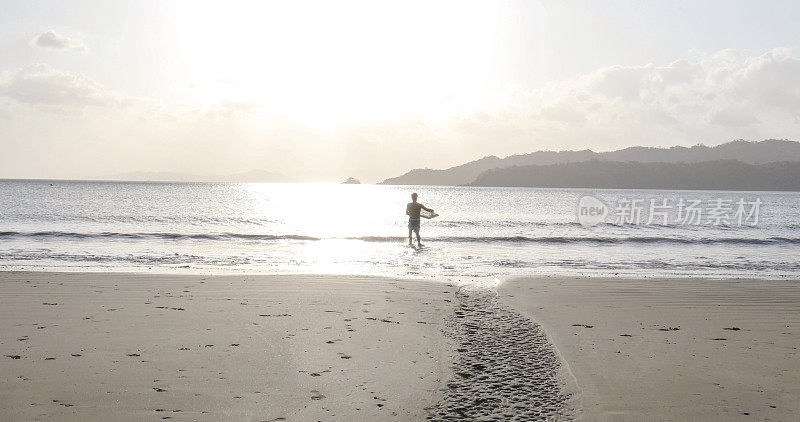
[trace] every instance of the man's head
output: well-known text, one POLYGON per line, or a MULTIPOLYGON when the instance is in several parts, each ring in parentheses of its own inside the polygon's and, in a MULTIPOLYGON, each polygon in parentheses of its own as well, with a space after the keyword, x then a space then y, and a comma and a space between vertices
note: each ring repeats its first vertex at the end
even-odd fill
POLYGON ((411 194, 412 201, 415 202, 417 201, 418 196, 416 192, 415 192, 411 194))

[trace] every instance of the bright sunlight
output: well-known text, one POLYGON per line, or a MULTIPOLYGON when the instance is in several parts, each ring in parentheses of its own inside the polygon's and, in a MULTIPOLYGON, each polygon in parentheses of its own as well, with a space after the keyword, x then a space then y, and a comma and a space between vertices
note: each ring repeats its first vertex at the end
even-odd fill
POLYGON ((361 118, 386 118, 411 114, 434 120, 474 105, 484 99, 491 61, 485 59, 493 54, 497 21, 486 17, 497 12, 488 5, 468 5, 461 2, 421 3, 415 8, 403 3, 351 2, 317 2, 312 9, 307 2, 213 3, 186 1, 178 11, 179 40, 187 65, 194 76, 197 95, 209 102, 228 101, 243 104, 259 104, 265 115, 280 114, 311 123, 345 122, 361 118))

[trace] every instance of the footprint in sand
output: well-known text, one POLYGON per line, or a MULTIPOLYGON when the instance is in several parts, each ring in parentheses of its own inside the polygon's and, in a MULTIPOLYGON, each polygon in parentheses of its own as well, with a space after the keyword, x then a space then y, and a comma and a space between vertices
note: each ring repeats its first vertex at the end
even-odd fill
MULTIPOLYGON (((318 377, 325 373, 330 373, 331 371, 330 369, 326 369, 318 372, 308 372, 309 375, 313 377, 318 377)), ((301 372, 307 372, 305 371, 298 371, 301 372)))

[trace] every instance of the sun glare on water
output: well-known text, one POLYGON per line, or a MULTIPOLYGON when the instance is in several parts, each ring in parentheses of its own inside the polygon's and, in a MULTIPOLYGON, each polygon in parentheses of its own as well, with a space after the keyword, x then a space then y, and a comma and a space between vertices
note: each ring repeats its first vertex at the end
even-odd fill
POLYGON ((185 1, 177 11, 179 39, 185 63, 193 77, 196 95, 206 102, 233 102, 258 108, 264 115, 285 116, 314 123, 335 123, 358 119, 385 119, 413 115, 435 120, 484 100, 496 30, 495 11, 486 3, 479 5, 460 2, 300 2, 227 2, 220 4, 185 1))
MULTIPOLYGON (((441 263, 437 251, 429 251, 423 256, 417 255, 417 250, 406 247, 407 217, 404 213, 408 198, 404 189, 393 189, 374 185, 302 184, 252 184, 232 185, 239 205, 232 210, 240 218, 253 218, 264 221, 252 234, 292 235, 284 243, 266 242, 261 246, 265 254, 274 253, 277 246, 295 251, 290 262, 276 269, 280 270, 327 274, 371 274, 382 265, 392 268, 405 268, 410 276, 433 273, 441 263)), ((392 271, 384 271, 383 275, 390 275, 392 271)), ((433 200, 433 194, 427 197, 433 200)))

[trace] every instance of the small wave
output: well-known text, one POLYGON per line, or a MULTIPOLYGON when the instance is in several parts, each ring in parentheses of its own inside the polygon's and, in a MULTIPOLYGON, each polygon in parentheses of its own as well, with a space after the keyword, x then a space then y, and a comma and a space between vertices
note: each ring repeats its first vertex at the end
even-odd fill
MULTIPOLYGON (((751 238, 743 237, 708 237, 704 238, 684 237, 634 236, 621 237, 607 236, 540 236, 536 237, 517 235, 519 236, 448 236, 430 237, 426 240, 438 242, 455 243, 566 244, 578 244, 582 243, 595 244, 716 244, 762 245, 781 244, 800 244, 800 238, 784 237, 751 238)), ((164 232, 142 233, 129 233, 107 232, 90 233, 51 231, 29 232, 5 231, 0 233, 0 238, 56 239, 143 240, 172 240, 177 241, 188 240, 223 241, 237 240, 268 241, 290 240, 297 241, 317 241, 328 239, 358 240, 368 242, 401 242, 407 238, 400 236, 368 236, 329 238, 292 234, 271 235, 266 234, 226 233, 172 233, 164 232)))
POLYGON ((395 236, 361 236, 359 237, 346 237, 343 239, 350 240, 358 240, 368 242, 395 242, 402 241, 407 239, 407 237, 395 236))
POLYGON ((227 217, 197 216, 145 215, 99 215, 45 214, 23 213, 22 214, 6 215, 2 216, 2 221, 23 222, 43 222, 47 223, 60 222, 83 222, 107 224, 112 223, 148 223, 171 224, 183 224, 195 226, 210 225, 247 225, 262 226, 276 223, 280 221, 272 218, 260 218, 256 217, 250 218, 227 217))
POLYGON ((126 233, 108 232, 90 233, 68 232, 53 231, 31 232, 21 232, 8 231, 4 232, 0 232, 0 238, 11 238, 15 237, 30 238, 55 238, 78 239, 121 239, 136 240, 153 239, 176 240, 202 240, 221 241, 234 239, 253 240, 321 240, 321 238, 299 235, 278 235, 256 234, 227 233, 213 234, 193 233, 195 234, 171 233, 165 233, 161 232, 153 233, 126 233))
POLYGON ((434 220, 428 223, 433 226, 442 227, 502 227, 506 228, 525 227, 583 227, 579 222, 571 221, 558 221, 554 222, 534 221, 500 220, 502 221, 492 220, 449 220, 444 219, 440 220, 434 220))
POLYGON ((49 250, 18 250, 0 254, 0 261, 27 262, 50 262, 55 261, 85 263, 149 265, 206 265, 227 267, 252 264, 252 259, 242 256, 228 256, 224 257, 202 256, 190 254, 142 254, 108 255, 85 253, 54 252, 49 250))
POLYGON ((428 240, 457 243, 468 243, 472 242, 483 243, 511 243, 515 244, 523 243, 558 244, 584 243, 599 244, 719 244, 764 245, 775 244, 795 244, 800 243, 800 238, 772 237, 763 239, 755 238, 701 238, 644 236, 634 237, 610 237, 588 236, 545 236, 539 237, 517 236, 489 236, 485 237, 435 237, 428 240))

